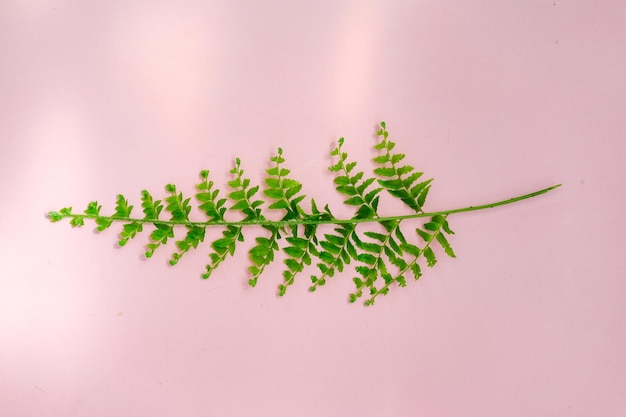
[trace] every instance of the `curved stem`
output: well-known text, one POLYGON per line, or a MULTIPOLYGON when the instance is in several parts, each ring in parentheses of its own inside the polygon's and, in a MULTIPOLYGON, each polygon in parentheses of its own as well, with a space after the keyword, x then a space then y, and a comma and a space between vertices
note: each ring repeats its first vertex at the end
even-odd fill
POLYGON ((230 221, 224 220, 204 222, 190 222, 166 220, 147 220, 139 218, 105 216, 82 214, 63 214, 56 212, 48 213, 48 217, 52 219, 59 220, 66 217, 72 218, 89 219, 107 219, 118 222, 120 221, 140 223, 158 223, 166 225, 181 226, 199 226, 201 227, 223 225, 221 226, 250 226, 250 225, 279 227, 293 225, 347 224, 368 223, 379 223, 389 221, 428 217, 474 211, 482 210, 510 204, 544 194, 561 186, 563 184, 559 184, 540 190, 508 199, 486 204, 432 212, 423 212, 406 215, 384 217, 349 219, 336 219, 320 220, 302 219, 302 218, 279 221, 274 221, 263 218, 240 221, 230 221))

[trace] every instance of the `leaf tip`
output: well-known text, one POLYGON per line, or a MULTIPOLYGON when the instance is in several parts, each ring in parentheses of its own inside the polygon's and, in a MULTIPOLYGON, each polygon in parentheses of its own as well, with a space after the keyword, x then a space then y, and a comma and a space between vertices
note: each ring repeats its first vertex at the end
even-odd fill
POLYGON ((61 213, 55 211, 51 211, 47 213, 46 212, 46 216, 50 222, 56 222, 60 221, 63 217, 61 213))

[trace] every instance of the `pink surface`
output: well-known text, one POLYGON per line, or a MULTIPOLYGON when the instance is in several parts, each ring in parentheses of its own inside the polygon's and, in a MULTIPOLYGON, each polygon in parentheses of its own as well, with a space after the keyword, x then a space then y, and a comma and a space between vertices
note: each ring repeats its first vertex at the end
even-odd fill
POLYGON ((626 174, 626 12, 623 1, 328 1, 324 2, 258 1, 6 1, 0 7, 0 176, 4 187, 0 207, 0 416, 569 416, 626 416, 626 252, 624 219, 626 174), (91 225, 79 230, 47 222, 43 213, 72 204, 77 211, 96 198, 111 212, 117 192, 126 194, 137 207, 141 188, 158 195, 170 181, 189 194, 200 170, 208 168, 222 186, 235 156, 241 157, 247 173, 257 182, 278 145, 307 194, 349 216, 332 187, 328 151, 342 135, 352 158, 368 161, 375 127, 383 119, 408 161, 436 179, 426 208, 433 210, 489 202, 563 182, 563 187, 545 196, 511 206, 450 217, 457 259, 443 259, 418 282, 392 292, 371 308, 346 303, 352 273, 342 273, 313 295, 307 292, 308 277, 304 274, 284 298, 275 297, 281 265, 268 268, 257 288, 248 288, 243 247, 208 282, 200 279, 208 248, 186 256, 176 268, 167 267, 168 249, 146 262, 142 258, 145 235, 120 250, 115 247, 117 228, 95 236, 91 225))

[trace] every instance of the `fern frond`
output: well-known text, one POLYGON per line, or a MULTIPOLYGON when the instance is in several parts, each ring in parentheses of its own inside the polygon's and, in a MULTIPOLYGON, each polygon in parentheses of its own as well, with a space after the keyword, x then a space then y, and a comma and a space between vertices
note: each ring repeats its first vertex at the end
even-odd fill
POLYGON ((388 133, 385 122, 381 122, 380 129, 377 133, 381 141, 373 147, 383 153, 373 159, 380 167, 374 169, 374 173, 386 179, 379 179, 378 182, 391 195, 398 198, 416 212, 423 212, 422 208, 426 200, 432 179, 419 182, 415 182, 422 177, 423 172, 415 172, 413 167, 409 165, 397 165, 405 158, 405 154, 397 153, 391 153, 396 144, 388 138, 388 133))
POLYGON ((326 284, 326 279, 334 276, 336 271, 342 272, 345 264, 350 264, 351 260, 356 260, 358 256, 355 246, 354 241, 358 239, 354 225, 348 224, 341 224, 333 230, 337 233, 331 234, 324 234, 324 240, 319 241, 319 245, 323 248, 317 255, 321 262, 316 264, 321 274, 320 276, 314 275, 311 276, 312 285, 308 288, 310 292, 314 292, 318 286, 322 286, 326 284))
POLYGON ((316 225, 305 225, 304 238, 293 236, 287 237, 286 240, 289 244, 282 249, 287 256, 283 263, 288 267, 282 274, 284 279, 283 283, 279 285, 279 295, 282 296, 286 293, 288 287, 295 282, 295 276, 303 270, 305 266, 311 265, 313 256, 319 256, 319 252, 317 248, 318 241, 315 233, 316 229, 316 225))
POLYGON ((364 174, 362 171, 354 173, 353 171, 358 162, 347 162, 347 158, 348 154, 342 150, 344 138, 340 138, 337 146, 331 153, 332 156, 336 156, 338 160, 333 166, 329 167, 329 171, 338 173, 338 175, 334 180, 336 190, 348 197, 344 202, 344 204, 358 207, 356 214, 353 218, 374 218, 378 217, 377 210, 379 199, 378 195, 382 188, 369 189, 374 182, 376 178, 369 178, 363 179, 364 174))
POLYGON ((141 198, 142 202, 143 211, 145 215, 143 220, 150 221, 157 221, 159 216, 164 206, 161 204, 161 200, 154 201, 153 198, 149 192, 143 189, 141 198))
POLYGON ((401 286, 405 286, 406 282, 404 274, 411 270, 416 281, 422 276, 421 269, 418 261, 422 255, 425 259, 428 267, 432 267, 438 262, 431 243, 438 242, 449 257, 456 257, 452 248, 443 233, 454 234, 448 224, 447 215, 436 215, 431 217, 430 221, 424 224, 422 229, 416 227, 416 234, 424 241, 425 245, 421 250, 418 246, 408 243, 402 243, 402 249, 406 252, 414 257, 409 263, 404 262, 397 264, 400 270, 398 274, 386 281, 385 286, 378 290, 371 292, 371 297, 366 301, 366 305, 372 305, 378 295, 387 295, 390 286, 394 283, 398 283, 401 286))
POLYGON ((405 264, 404 253, 399 244, 394 237, 400 229, 400 221, 384 223, 385 233, 380 233, 368 231, 363 234, 372 240, 369 242, 362 241, 358 242, 358 247, 367 252, 359 255, 358 260, 365 264, 355 269, 361 276, 361 278, 353 278, 357 290, 349 296, 350 302, 354 302, 363 295, 363 291, 366 287, 372 295, 378 291, 376 287, 378 278, 382 277, 386 285, 392 278, 387 266, 385 259, 392 265, 396 266, 405 264))
MULTIPOLYGON (((117 244, 121 247, 143 230, 142 223, 131 222, 123 225, 123 229, 120 233, 120 238, 117 244)), ((133 206, 128 204, 128 200, 122 195, 120 193, 117 197, 115 212, 111 217, 114 219, 118 219, 122 220, 131 217, 133 206)))
POLYGON ((206 265, 206 272, 202 274, 202 278, 207 279, 211 276, 212 272, 224 261, 227 255, 233 256, 236 248, 237 242, 243 242, 244 238, 242 232, 242 227, 229 225, 222 233, 223 237, 211 243, 211 247, 214 251, 208 255, 211 262, 206 265))
POLYGON ((184 254, 199 247, 205 241, 207 227, 222 227, 221 236, 210 243, 209 263, 201 277, 208 278, 228 256, 233 256, 239 243, 244 241, 244 229, 259 225, 267 234, 255 237, 255 244, 247 253, 251 262, 249 284, 254 287, 266 267, 272 263, 280 253, 284 254, 282 279, 277 292, 281 297, 295 281, 295 276, 314 264, 318 272, 311 275, 311 292, 326 284, 327 279, 342 273, 347 265, 355 263, 354 292, 348 296, 351 303, 369 293, 364 305, 373 305, 378 296, 388 294, 392 286, 405 287, 408 275, 417 280, 422 276, 422 264, 432 268, 438 261, 436 252, 441 251, 450 257, 456 257, 447 237, 455 233, 449 227, 448 217, 453 214, 486 209, 513 203, 549 192, 559 185, 497 202, 429 213, 424 212, 423 208, 433 179, 422 180, 423 173, 404 163, 406 154, 393 152, 397 143, 390 140, 385 122, 381 122, 378 134, 380 140, 374 147, 380 154, 373 159, 376 167, 371 178, 356 169, 357 162, 348 160, 348 154, 343 149, 344 139, 340 138, 337 145, 330 153, 336 160, 329 170, 335 174, 334 183, 336 190, 344 196, 344 204, 354 208, 354 215, 348 219, 335 218, 327 204, 321 211, 314 200, 310 199, 310 212, 303 208, 302 184, 290 176, 291 172, 286 168, 282 148, 270 160, 272 164, 266 171, 263 190, 246 178, 238 157, 230 172, 233 177, 228 183, 230 190, 223 198, 206 170, 200 171, 200 181, 196 186, 195 201, 200 212, 206 217, 206 221, 194 221, 191 215, 194 204, 173 184, 166 185, 167 196, 157 201, 146 189, 141 192, 142 217, 132 217, 133 207, 125 196, 118 194, 113 215, 101 215, 102 206, 96 201, 90 202, 83 213, 73 213, 71 206, 47 213, 49 221, 56 222, 68 217, 72 226, 81 227, 87 218, 95 222, 98 231, 103 231, 115 223, 122 223, 118 242, 121 247, 142 232, 145 225, 153 226, 144 255, 151 258, 156 250, 175 238, 175 228, 186 228, 186 234, 175 242, 176 249, 169 259, 169 265, 176 265, 184 254), (378 212, 380 194, 383 190, 413 210, 413 214, 381 217, 378 212), (404 222, 419 218, 429 219, 421 226, 414 229, 418 243, 406 238, 401 227, 404 222), (357 231, 361 223, 375 223, 381 226, 381 231, 357 231), (228 220, 227 214, 237 211, 242 220, 228 220), (320 225, 332 225, 332 231, 321 234, 320 225), (270 213, 279 213, 280 220, 271 220, 270 213), (164 210, 170 219, 160 218, 164 210))
POLYGON ((224 220, 224 216, 227 210, 225 206, 227 199, 225 198, 218 199, 220 190, 214 188, 213 190, 214 182, 209 180, 209 176, 210 172, 207 170, 203 170, 200 174, 202 181, 196 185, 197 192, 195 196, 198 202, 200 203, 199 208, 206 216, 211 221, 224 220))

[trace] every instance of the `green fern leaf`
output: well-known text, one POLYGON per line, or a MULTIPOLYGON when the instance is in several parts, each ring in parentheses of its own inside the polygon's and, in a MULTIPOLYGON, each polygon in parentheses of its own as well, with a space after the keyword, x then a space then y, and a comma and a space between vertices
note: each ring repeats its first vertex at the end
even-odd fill
POLYGON ((175 230, 185 229, 187 233, 177 239, 169 263, 175 266, 185 253, 198 248, 205 242, 207 228, 222 228, 220 237, 207 243, 211 250, 203 277, 208 279, 227 257, 235 254, 237 246, 244 241, 244 230, 255 227, 263 233, 254 237, 254 244, 248 253, 250 278, 248 283, 254 287, 265 268, 281 256, 284 266, 282 281, 278 285, 278 295, 283 296, 300 273, 312 267, 310 291, 314 291, 344 271, 347 265, 355 263, 352 281, 356 287, 347 300, 355 302, 366 294, 365 305, 373 305, 378 297, 389 294, 392 287, 406 287, 408 277, 418 280, 422 275, 422 265, 432 267, 438 262, 436 252, 441 250, 449 257, 456 257, 447 236, 454 235, 447 218, 458 213, 480 210, 513 203, 549 192, 560 185, 490 204, 476 205, 426 214, 423 210, 433 179, 423 179, 423 174, 405 161, 409 159, 405 153, 395 152, 396 143, 390 140, 386 125, 383 121, 377 133, 379 140, 373 147, 378 153, 373 159, 375 166, 372 177, 357 169, 357 162, 348 160, 348 154, 343 148, 345 140, 341 137, 331 153, 334 160, 328 171, 335 173, 334 187, 344 197, 344 204, 353 208, 355 214, 349 219, 335 218, 327 204, 321 211, 314 199, 310 199, 310 211, 305 210, 301 205, 305 200, 302 183, 292 177, 281 148, 269 159, 273 166, 267 167, 263 186, 251 184, 251 180, 245 177, 238 157, 231 171, 232 177, 227 183, 230 191, 223 196, 209 176, 209 170, 201 170, 194 203, 172 184, 165 186, 166 196, 158 201, 146 190, 141 191, 142 217, 132 217, 133 207, 125 196, 118 194, 113 215, 102 215, 102 206, 96 201, 90 202, 82 213, 73 213, 70 206, 47 214, 52 223, 68 218, 71 226, 80 227, 88 220, 94 221, 99 232, 117 224, 122 225, 118 242, 121 247, 142 232, 145 226, 152 226, 144 256, 151 258, 157 249, 175 239, 175 230), (382 190, 412 209, 413 214, 382 217, 378 212, 382 190), (419 217, 427 221, 420 227, 414 228, 417 234, 408 240, 402 230, 403 224, 419 217), (358 230, 362 223, 378 224, 381 230, 358 230), (194 220, 192 213, 194 206, 207 218, 203 221, 194 220), (228 215, 237 211, 240 220, 229 220, 228 215), (169 215, 169 219, 160 218, 164 209, 169 215), (321 228, 325 225, 331 226, 332 232, 321 228), (270 220, 277 212, 280 220, 270 220))
POLYGON ((385 153, 374 158, 374 162, 382 166, 375 169, 374 172, 378 176, 392 179, 379 179, 378 182, 393 196, 398 198, 417 213, 421 212, 427 196, 429 187, 432 180, 428 180, 417 184, 414 182, 424 174, 421 172, 413 172, 415 168, 409 165, 398 166, 398 163, 405 159, 406 155, 401 153, 391 153, 396 144, 388 139, 388 134, 385 123, 381 123, 381 127, 377 134, 381 140, 374 148, 385 153), (405 178, 404 176, 412 172, 414 173, 405 178))
POLYGON ((144 190, 143 189, 141 198, 142 202, 143 211, 145 215, 144 220, 151 221, 158 220, 159 215, 163 207, 160 200, 154 201, 151 195, 148 191, 144 190))

